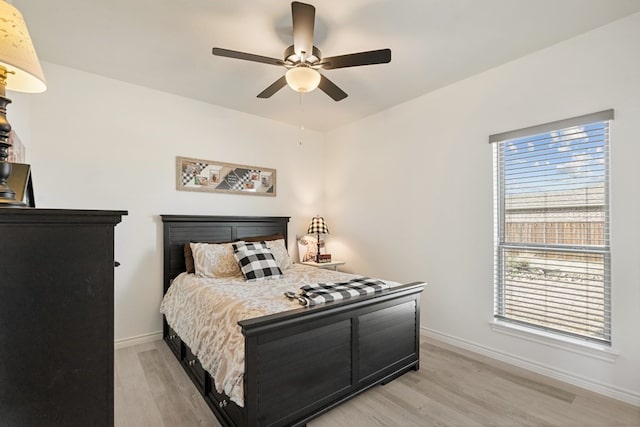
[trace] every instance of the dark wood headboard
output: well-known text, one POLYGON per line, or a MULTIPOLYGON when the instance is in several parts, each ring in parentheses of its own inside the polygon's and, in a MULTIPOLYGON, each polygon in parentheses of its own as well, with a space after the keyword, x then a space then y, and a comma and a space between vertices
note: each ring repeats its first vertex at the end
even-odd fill
POLYGON ((172 279, 182 272, 186 271, 183 245, 188 242, 206 242, 210 243, 235 241, 243 238, 282 234, 287 245, 287 227, 290 217, 214 216, 165 215, 161 215, 163 228, 164 276, 163 274, 164 293, 166 293, 172 279))

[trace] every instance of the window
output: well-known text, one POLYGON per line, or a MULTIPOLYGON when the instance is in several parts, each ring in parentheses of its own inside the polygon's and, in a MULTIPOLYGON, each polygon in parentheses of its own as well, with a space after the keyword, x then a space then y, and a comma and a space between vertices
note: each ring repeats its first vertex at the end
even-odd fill
POLYGON ((495 265, 495 290, 494 317, 500 320, 607 344, 611 343, 608 166, 609 121, 613 118, 613 109, 602 112, 490 136, 494 151, 495 265))

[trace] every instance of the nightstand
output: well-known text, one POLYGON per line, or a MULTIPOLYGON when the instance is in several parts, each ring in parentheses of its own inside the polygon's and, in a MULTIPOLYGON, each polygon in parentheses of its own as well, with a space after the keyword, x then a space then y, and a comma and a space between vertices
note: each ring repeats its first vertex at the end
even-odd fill
POLYGON ((345 264, 345 262, 341 261, 336 261, 321 263, 317 263, 313 261, 308 261, 306 262, 301 262, 301 265, 302 264, 319 268, 326 269, 332 269, 337 272, 337 267, 345 264))

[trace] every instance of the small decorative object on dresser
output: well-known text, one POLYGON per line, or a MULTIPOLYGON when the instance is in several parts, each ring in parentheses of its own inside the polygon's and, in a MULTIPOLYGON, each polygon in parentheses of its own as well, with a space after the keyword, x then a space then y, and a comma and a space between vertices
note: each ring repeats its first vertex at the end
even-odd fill
POLYGON ((18 136, 16 132, 12 129, 9 136, 9 144, 11 145, 8 151, 8 156, 7 161, 14 163, 26 163, 26 148, 18 136))
POLYGON ((22 202, 29 207, 35 207, 35 201, 32 180, 31 176, 30 165, 19 163, 12 163, 12 170, 8 180, 8 184, 15 192, 15 197, 16 201, 22 202))
POLYGON ((114 368, 113 364, 114 326, 114 227, 127 212, 53 209, 0 209, 0 259, 2 263, 2 274, 0 278, 0 349, 0 426, 71 426, 112 427, 114 422, 114 368))

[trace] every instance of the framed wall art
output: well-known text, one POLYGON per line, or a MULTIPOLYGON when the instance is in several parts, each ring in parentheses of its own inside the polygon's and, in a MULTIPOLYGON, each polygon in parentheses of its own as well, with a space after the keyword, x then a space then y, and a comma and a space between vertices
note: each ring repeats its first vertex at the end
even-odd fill
POLYGON ((235 164, 206 160, 181 157, 176 157, 176 189, 182 191, 195 191, 270 196, 276 196, 276 170, 269 168, 235 164))

